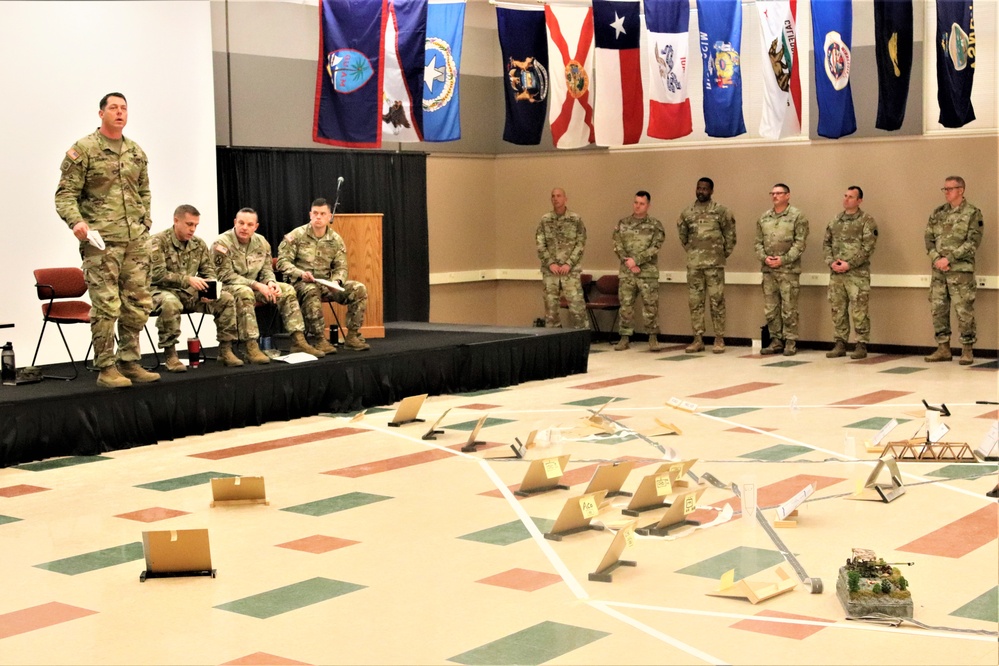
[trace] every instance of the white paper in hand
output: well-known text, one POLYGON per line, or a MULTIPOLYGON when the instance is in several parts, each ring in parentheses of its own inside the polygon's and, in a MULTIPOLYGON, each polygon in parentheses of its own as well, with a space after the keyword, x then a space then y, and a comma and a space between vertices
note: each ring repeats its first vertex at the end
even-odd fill
POLYGON ((343 292, 345 290, 337 282, 329 280, 316 278, 315 282, 333 291, 339 292, 343 292))
POLYGON ((90 229, 87 234, 87 238, 89 243, 96 248, 103 251, 105 248, 105 244, 101 236, 97 230, 90 229))

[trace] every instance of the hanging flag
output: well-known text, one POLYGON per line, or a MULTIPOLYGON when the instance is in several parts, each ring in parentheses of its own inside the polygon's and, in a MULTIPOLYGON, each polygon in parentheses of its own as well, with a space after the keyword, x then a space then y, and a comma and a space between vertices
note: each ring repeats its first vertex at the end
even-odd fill
POLYGON ((602 146, 615 146, 635 144, 640 140, 644 126, 644 101, 641 71, 640 40, 641 26, 639 1, 592 0, 596 67, 599 80, 595 93, 595 108, 594 123, 596 143, 602 146))
POLYGON ((811 4, 812 14, 816 95, 818 107, 818 135, 828 138, 838 138, 854 133, 857 128, 850 83, 852 36, 852 8, 850 0, 823 0, 811 4))
POLYGON ((460 118, 459 79, 465 8, 465 2, 433 3, 428 5, 425 50, 425 66, 423 78, 423 120, 424 140, 430 142, 454 141, 461 138, 460 118))
POLYGON ((976 58, 976 42, 974 26, 973 1, 969 0, 937 0, 937 59, 938 102, 940 109, 939 123, 945 127, 952 128, 961 127, 976 119, 971 97, 976 58))
POLYGON ((760 21, 762 37, 763 63, 769 63, 770 67, 763 66, 764 101, 759 132, 762 137, 774 140, 799 134, 801 130, 801 92, 799 74, 799 61, 796 44, 796 0, 756 0, 760 21))
POLYGON ((692 122, 688 88, 687 70, 689 57, 689 0, 644 0, 649 56, 649 121, 647 133, 651 138, 674 139, 689 135, 692 131, 692 122))
POLYGON ((740 0, 698 0, 699 41, 703 63, 703 104, 706 134, 713 137, 734 137, 746 132, 742 108, 742 85, 740 59, 741 45, 742 12, 740 0))
POLYGON ((384 36, 383 60, 384 66, 382 106, 382 140, 402 142, 419 142, 423 137, 422 89, 424 85, 425 61, 424 51, 426 35, 427 0, 388 0, 384 36))
POLYGON ((384 21, 386 0, 321 0, 319 7, 320 19, 320 59, 318 63, 314 115, 313 141, 335 145, 362 148, 376 148, 381 146, 382 121, 381 117, 382 65, 381 50, 385 28, 384 21))
POLYGON ((498 32, 506 77, 505 88, 506 117, 503 140, 517 145, 535 145, 540 143, 546 117, 549 82, 548 77, 548 51, 545 27, 545 14, 539 9, 514 9, 497 6, 498 32))
POLYGON ((899 130, 904 122, 913 58, 913 0, 874 0, 875 51, 878 75, 878 106, 876 128, 889 131, 899 130))
POLYGON ((591 93, 593 89, 593 8, 545 5, 545 19, 548 32, 548 61, 553 70, 551 81, 551 104, 549 108, 549 118, 554 146, 558 148, 577 148, 594 142, 593 109, 591 102, 591 93))

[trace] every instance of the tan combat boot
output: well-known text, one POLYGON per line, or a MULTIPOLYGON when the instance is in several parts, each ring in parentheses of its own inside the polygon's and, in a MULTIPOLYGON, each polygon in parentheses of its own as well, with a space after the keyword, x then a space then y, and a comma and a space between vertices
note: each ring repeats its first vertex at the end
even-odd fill
POLYGON ((120 374, 137 383, 148 383, 158 381, 161 376, 157 373, 148 371, 135 361, 119 361, 117 367, 120 374))
POLYGON ((629 349, 630 345, 630 336, 622 335, 619 340, 617 344, 613 347, 614 351, 621 351, 629 349))
POLYGON ((712 353, 717 354, 725 353, 726 346, 725 345, 725 339, 721 336, 715 336, 713 346, 712 353))
POLYGON ((973 345, 966 345, 962 345, 962 352, 959 361, 959 365, 971 365, 973 362, 973 345))
POLYGON ((699 352, 704 351, 705 347, 702 336, 698 334, 694 336, 692 343, 685 348, 685 353, 695 353, 699 352))
POLYGON ((122 376, 115 365, 112 365, 101 369, 97 379, 97 384, 102 387, 109 388, 117 388, 130 387, 133 383, 126 377, 122 376))
POLYGON ((220 341, 217 360, 225 366, 228 367, 239 367, 243 365, 243 361, 238 358, 233 352, 232 345, 232 341, 220 341))
POLYGON ((778 338, 773 338, 768 346, 761 349, 760 354, 765 356, 768 355, 772 355, 780 353, 784 350, 784 345, 778 338))
POLYGON ((336 347, 323 337, 311 338, 309 341, 312 346, 328 355, 337 353, 336 347))
POLYGON ((933 353, 923 358, 925 362, 949 362, 952 358, 952 356, 949 342, 945 343, 938 343, 938 348, 933 353))
POLYGON ((164 355, 164 360, 163 365, 168 372, 178 373, 187 371, 187 367, 181 362, 176 351, 175 346, 170 346, 163 349, 164 355))
POLYGON ((321 351, 310 345, 301 331, 296 331, 291 334, 292 343, 291 350, 292 353, 299 352, 304 352, 314 356, 317 358, 322 358, 326 355, 321 351))
POLYGON ((356 330, 348 330, 348 331, 344 339, 344 346, 345 348, 357 351, 363 351, 371 349, 362 335, 356 330))
POLYGON ((650 351, 653 352, 657 352, 661 350, 661 348, 656 334, 650 334, 648 342, 650 351))
POLYGON ((252 364, 270 364, 270 358, 260 350, 257 340, 251 339, 244 342, 246 348, 245 357, 248 362, 252 364))
POLYGON ((783 356, 795 356, 797 351, 796 346, 796 340, 787 340, 784 347, 783 352, 783 356))
POLYGON ((826 353, 826 358, 837 358, 842 357, 846 355, 846 347, 845 342, 840 340, 836 340, 834 346, 831 350, 826 353))
POLYGON ((850 354, 850 358, 854 360, 858 360, 866 358, 868 354, 867 352, 866 343, 858 341, 855 346, 854 351, 850 354))

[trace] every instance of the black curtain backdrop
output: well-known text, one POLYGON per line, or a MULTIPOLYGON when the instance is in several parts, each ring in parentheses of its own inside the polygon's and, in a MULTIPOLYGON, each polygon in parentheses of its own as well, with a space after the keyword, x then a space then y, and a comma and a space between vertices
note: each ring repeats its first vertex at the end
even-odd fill
POLYGON ((383 213, 383 279, 384 321, 429 321, 429 250, 426 193, 426 155, 421 153, 393 153, 229 147, 217 146, 219 233, 230 229, 236 213, 241 207, 251 207, 258 212, 260 224, 258 232, 268 239, 275 254, 284 234, 308 222, 311 201, 321 197, 334 204, 338 177, 344 177, 337 213, 383 213))

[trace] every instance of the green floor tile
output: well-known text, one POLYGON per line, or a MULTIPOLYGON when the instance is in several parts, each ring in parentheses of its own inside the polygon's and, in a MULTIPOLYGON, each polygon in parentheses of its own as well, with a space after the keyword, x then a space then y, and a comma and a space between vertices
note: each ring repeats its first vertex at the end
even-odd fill
POLYGON ((735 407, 731 408, 718 408, 703 412, 704 414, 720 418, 729 418, 743 414, 757 411, 761 408, 754 408, 744 407, 740 408, 735 407))
POLYGON ((74 466, 78 465, 107 460, 113 460, 113 458, 105 456, 70 456, 72 457, 58 458, 36 462, 28 463, 16 466, 17 469, 32 471, 43 471, 74 466))
MULTIPOLYGON (((473 430, 478 422, 478 419, 444 426, 446 429, 451 430, 464 431, 469 432, 473 430)), ((511 419, 491 418, 487 418, 483 424, 482 428, 486 428, 502 424, 515 422, 516 421, 511 419)))
POLYGON ((999 621, 999 587, 995 587, 980 596, 954 611, 950 615, 961 617, 986 621, 994 624, 999 621))
POLYGON ((926 370, 929 368, 917 367, 897 367, 880 371, 881 373, 892 374, 901 374, 906 375, 926 370))
POLYGON ((697 354, 679 354, 675 355, 663 356, 654 360, 661 361, 685 361, 694 359, 703 358, 703 355, 697 354))
POLYGON ((562 404, 574 406, 589 407, 601 406, 611 401, 615 404, 623 401, 626 399, 609 396, 597 396, 593 397, 569 402, 562 404))
MULTIPOLYGON (((873 417, 843 426, 845 428, 852 428, 873 430, 878 431, 891 421, 891 418, 887 417, 873 417)), ((897 419, 900 425, 909 421, 911 419, 897 419)))
POLYGON ((475 397, 489 394, 502 392, 510 390, 509 388, 499 388, 495 389, 488 389, 455 394, 456 396, 465 397, 475 397))
MULTIPOLYGON (((496 545, 506 546, 530 538, 530 534, 522 522, 518 520, 457 537, 461 539, 496 545)), ((548 532, 554 524, 554 520, 531 517, 534 523, 542 533, 548 532)))
POLYGON ((385 412, 394 411, 392 408, 384 407, 373 407, 365 410, 357 410, 349 412, 333 413, 320 413, 320 416, 331 417, 345 417, 343 418, 353 417, 363 411, 367 415, 372 415, 385 412))
POLYGON ((764 460, 772 462, 784 460, 813 451, 812 449, 803 446, 779 444, 774 446, 740 455, 739 458, 746 458, 758 460, 764 460))
POLYGON ((805 361, 783 360, 778 362, 765 364, 764 367, 769 367, 786 368, 793 367, 804 364, 809 362, 805 361))
POLYGON ((607 349, 601 349, 595 348, 591 346, 589 353, 592 354, 604 353, 608 351, 607 349))
POLYGON ((546 621, 447 659, 458 664, 479 665, 489 665, 510 664, 533 665, 542 664, 609 635, 609 633, 550 621, 546 621))
POLYGON ((778 551, 741 546, 697 563, 678 570, 677 573, 713 579, 717 579, 730 569, 735 569, 735 581, 751 576, 785 561, 778 551))
POLYGON ((215 608, 261 619, 265 619, 363 589, 367 586, 326 578, 318 577, 219 605, 215 608))
POLYGON ((393 497, 359 492, 353 492, 285 508, 281 510, 317 517, 355 508, 391 499, 393 497))
POLYGON ((68 575, 75 575, 139 560, 144 558, 142 542, 134 542, 119 546, 70 557, 46 563, 34 565, 38 568, 68 575))
POLYGON ((21 521, 22 519, 14 517, 8 516, 0 515, 0 525, 15 522, 21 521))
POLYGON ((997 470, 996 465, 972 464, 955 464, 953 465, 948 465, 934 471, 927 473, 926 476, 953 479, 959 479, 975 477, 988 474, 995 474, 997 470))
POLYGON ((182 489, 210 483, 211 478, 230 478, 238 475, 233 474, 210 471, 206 472, 142 484, 135 487, 164 492, 182 489))

